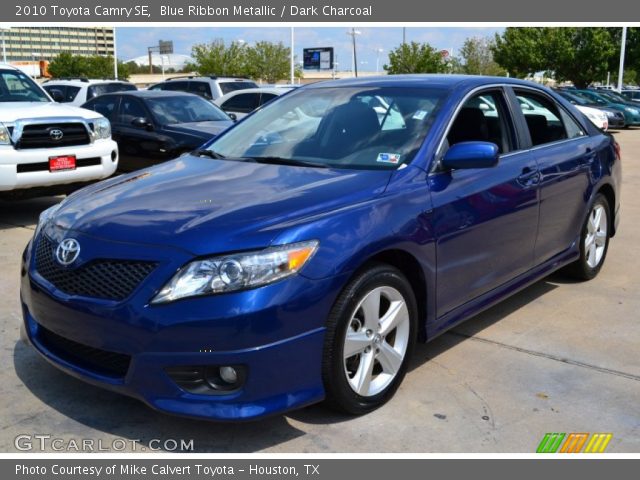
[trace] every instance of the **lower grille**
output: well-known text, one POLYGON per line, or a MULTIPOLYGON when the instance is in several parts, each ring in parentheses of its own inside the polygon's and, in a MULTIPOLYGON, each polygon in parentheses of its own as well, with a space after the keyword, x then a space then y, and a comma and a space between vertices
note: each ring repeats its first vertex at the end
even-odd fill
MULTIPOLYGON (((17 173, 23 173, 41 171, 49 171, 49 162, 35 162, 37 163, 21 164, 17 165, 17 173)), ((91 166, 97 166, 101 165, 102 161, 100 157, 90 157, 92 158, 78 159, 76 161, 76 168, 91 166)))
POLYGON ((95 348, 70 340, 54 333, 38 324, 38 338, 44 347, 60 358, 71 363, 104 375, 115 377, 124 377, 129 368, 131 357, 127 355, 103 350, 95 348))
POLYGON ((37 243, 35 259, 36 270, 40 275, 64 293, 108 300, 125 300, 135 289, 151 272, 158 263, 139 261, 100 259, 94 260, 77 268, 61 267, 54 258, 56 246, 46 236, 41 235, 37 243))
POLYGON ((84 123, 40 124, 24 125, 21 136, 15 148, 19 149, 48 148, 65 147, 82 145, 86 145, 90 143, 90 136, 84 123), (52 137, 51 131, 59 131, 61 135, 56 141, 52 137))

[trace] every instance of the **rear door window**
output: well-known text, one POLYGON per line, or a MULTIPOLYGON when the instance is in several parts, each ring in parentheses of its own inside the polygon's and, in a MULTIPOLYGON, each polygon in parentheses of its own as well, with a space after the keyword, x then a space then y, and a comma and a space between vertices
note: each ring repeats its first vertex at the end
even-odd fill
POLYGON ((541 145, 567 139, 576 138, 584 135, 582 129, 557 103, 542 95, 526 91, 516 91, 519 105, 527 124, 533 146, 541 145))
POLYGON ((223 95, 233 91, 251 88, 257 88, 258 86, 256 83, 248 81, 222 81, 218 83, 223 95))
POLYGON ((163 84, 162 89, 162 90, 171 91, 182 91, 187 92, 189 89, 189 82, 187 81, 170 81, 163 84))

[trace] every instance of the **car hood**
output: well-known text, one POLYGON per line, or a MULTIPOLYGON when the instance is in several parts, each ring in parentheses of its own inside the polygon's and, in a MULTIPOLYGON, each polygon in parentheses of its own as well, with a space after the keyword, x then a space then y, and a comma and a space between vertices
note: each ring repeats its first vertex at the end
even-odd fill
POLYGON ((80 108, 52 102, 51 103, 43 102, 8 102, 2 104, 0 111, 0 122, 7 123, 11 123, 21 119, 40 119, 48 117, 80 117, 86 119, 93 119, 102 117, 95 112, 80 108))
POLYGON ((56 214, 53 221, 58 227, 113 241, 176 247, 198 255, 267 247, 283 229, 307 217, 367 201, 383 192, 391 175, 390 171, 325 169, 215 160, 185 155, 175 160, 148 169, 117 177, 88 187, 68 197, 56 214))
POLYGON ((209 138, 218 134, 230 127, 234 123, 230 121, 221 120, 223 121, 212 121, 198 122, 175 124, 167 125, 166 128, 173 131, 181 133, 193 134, 205 138, 209 138))

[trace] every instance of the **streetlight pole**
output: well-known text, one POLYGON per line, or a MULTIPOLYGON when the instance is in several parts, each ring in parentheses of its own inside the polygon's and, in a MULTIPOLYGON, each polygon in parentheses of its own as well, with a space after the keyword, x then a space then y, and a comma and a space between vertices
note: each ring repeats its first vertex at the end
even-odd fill
POLYGON ((627 27, 623 27, 622 34, 619 67, 619 72, 618 76, 617 89, 619 93, 622 89, 623 83, 624 65, 624 61, 626 45, 627 27))
POLYGON ((376 73, 379 73, 379 66, 380 54, 385 50, 381 48, 377 48, 376 51, 376 73))
POLYGON ((290 32, 290 84, 293 85, 295 84, 295 77, 294 54, 294 27, 291 27, 290 32))
POLYGON ((355 77, 358 77, 357 61, 356 44, 356 35, 360 35, 362 33, 354 28, 352 28, 351 31, 345 32, 352 37, 353 52, 352 53, 352 65, 353 69, 352 70, 354 74, 355 77))
POLYGON ((113 57, 114 61, 114 79, 118 81, 118 69, 117 52, 116 33, 116 29, 114 26, 113 31, 113 37, 114 53, 113 57))

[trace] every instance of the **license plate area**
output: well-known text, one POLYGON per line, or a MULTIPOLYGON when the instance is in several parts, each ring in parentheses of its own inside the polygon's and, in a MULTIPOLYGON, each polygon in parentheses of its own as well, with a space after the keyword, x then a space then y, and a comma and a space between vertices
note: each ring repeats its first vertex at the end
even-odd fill
POLYGON ((49 171, 52 172, 75 170, 76 168, 76 155, 65 155, 61 156, 49 157, 49 171))

